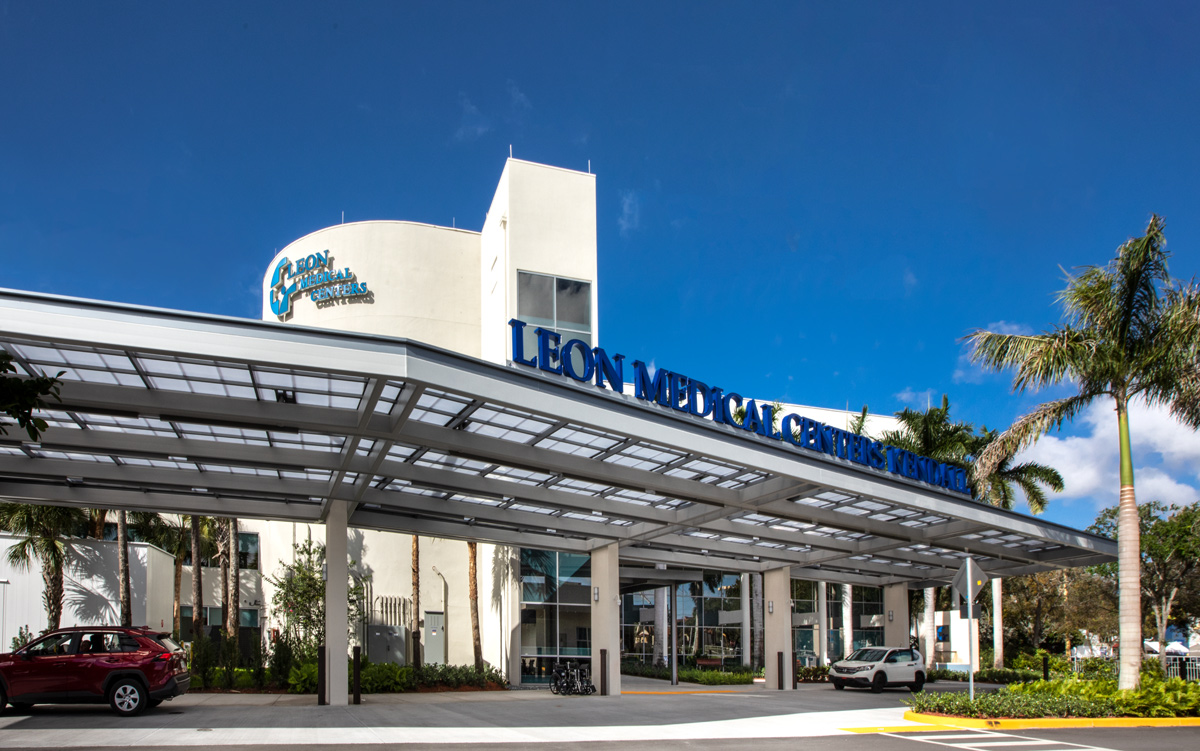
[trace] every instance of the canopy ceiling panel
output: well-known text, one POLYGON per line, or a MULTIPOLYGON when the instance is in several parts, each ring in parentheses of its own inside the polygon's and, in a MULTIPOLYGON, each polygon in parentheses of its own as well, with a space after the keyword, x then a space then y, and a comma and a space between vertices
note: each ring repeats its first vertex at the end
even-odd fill
POLYGON ((1112 561, 1117 548, 1111 540, 981 504, 939 488, 790 446, 604 390, 481 361, 403 339, 389 338, 0 290, 0 342, 23 374, 62 374, 61 399, 45 415, 49 427, 38 443, 12 429, 0 439, 0 497, 36 502, 302 521, 321 521, 331 503, 351 504, 350 525, 443 537, 584 552, 616 541, 624 562, 749 571, 791 566, 794 576, 872 584, 948 582, 968 554, 999 576, 1112 561))

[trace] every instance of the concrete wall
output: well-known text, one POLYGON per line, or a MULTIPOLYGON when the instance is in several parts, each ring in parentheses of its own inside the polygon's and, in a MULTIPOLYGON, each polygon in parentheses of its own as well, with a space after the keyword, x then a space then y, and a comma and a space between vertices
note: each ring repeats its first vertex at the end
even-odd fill
POLYGON ((501 364, 511 359, 511 342, 508 336, 507 321, 517 316, 517 274, 521 270, 591 282, 593 346, 599 342, 595 175, 513 159, 509 159, 502 174, 481 234, 481 358, 501 364))
MULTIPOLYGON (((84 625, 114 625, 120 622, 117 542, 76 539, 69 541, 70 559, 64 574, 64 590, 61 627, 84 625)), ((173 605, 173 556, 146 543, 129 543, 132 622, 136 626, 146 625, 171 630, 173 605)), ((12 535, 0 534, 0 580, 9 579, 10 585, 0 585, 0 601, 4 604, 0 617, 0 651, 7 651, 11 640, 21 627, 28 627, 35 635, 48 627, 43 599, 44 589, 40 563, 35 561, 24 571, 8 562, 7 553, 16 541, 12 535)))
POLYGON ((408 338, 478 357, 480 336, 479 277, 480 234, 475 232, 400 221, 367 221, 334 226, 311 233, 291 243, 275 255, 263 278, 263 320, 408 338), (296 260, 328 250, 333 269, 350 269, 355 282, 367 284, 369 295, 313 302, 304 293, 292 300, 290 313, 281 319, 271 311, 270 295, 273 273, 280 259, 296 260))

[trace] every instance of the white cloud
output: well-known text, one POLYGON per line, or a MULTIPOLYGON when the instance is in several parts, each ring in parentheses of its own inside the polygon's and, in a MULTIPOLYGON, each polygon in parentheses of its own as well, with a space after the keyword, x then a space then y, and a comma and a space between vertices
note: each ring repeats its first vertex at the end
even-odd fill
POLYGON ((902 280, 906 297, 910 295, 915 289, 918 283, 917 277, 915 275, 910 269, 905 269, 902 276, 902 280))
MULTIPOLYGON (((919 392, 915 391, 910 387, 907 387, 899 393, 894 394, 894 398, 904 404, 921 409, 925 409, 933 403, 936 393, 934 389, 930 388, 919 392)), ((940 398, 938 402, 940 406, 940 398)))
POLYGON ((621 210, 617 220, 620 234, 624 239, 640 227, 640 215, 641 201, 636 191, 632 190, 623 190, 618 193, 621 210))
POLYGON ((460 124, 454 135, 455 140, 462 142, 474 141, 492 129, 490 123, 483 115, 478 108, 471 103, 466 94, 459 92, 459 104, 461 109, 460 124))
MULTIPOLYGON (((1094 403, 1075 421, 1074 428, 1080 434, 1064 436, 1050 434, 1017 457, 1016 463, 1028 460, 1041 462, 1055 468, 1064 476, 1065 490, 1058 498, 1089 500, 1094 511, 1117 504, 1119 489, 1119 455, 1116 418, 1112 400, 1102 399, 1094 403)), ((1138 500, 1185 504, 1200 499, 1200 433, 1184 426, 1174 419, 1165 407, 1150 407, 1140 401, 1131 403, 1129 415, 1134 462, 1135 484, 1138 500)), ((1080 519, 1080 527, 1091 519, 1080 519)))
POLYGON ((1001 320, 987 324, 983 329, 995 333, 1011 335, 1030 335, 1034 333, 1032 328, 1024 324, 1018 323, 1014 323, 1001 320))
POLYGON ((506 87, 509 95, 510 103, 510 109, 515 117, 531 109, 532 105, 528 97, 519 89, 514 81, 510 79, 506 81, 506 87))

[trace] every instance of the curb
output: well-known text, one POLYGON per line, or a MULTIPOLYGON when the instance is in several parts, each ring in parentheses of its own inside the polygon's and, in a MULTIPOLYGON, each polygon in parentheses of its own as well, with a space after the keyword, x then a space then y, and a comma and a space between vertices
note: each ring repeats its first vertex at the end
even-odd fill
POLYGON ((1048 718, 1026 719, 978 719, 926 714, 906 711, 903 719, 917 722, 950 727, 976 729, 1012 729, 1097 728, 1152 727, 1200 727, 1200 718, 1048 718))

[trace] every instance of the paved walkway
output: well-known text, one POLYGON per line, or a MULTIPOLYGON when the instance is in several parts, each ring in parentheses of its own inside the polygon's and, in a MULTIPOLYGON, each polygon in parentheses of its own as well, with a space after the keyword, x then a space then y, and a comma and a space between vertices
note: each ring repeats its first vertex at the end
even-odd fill
POLYGON ((121 718, 99 706, 46 706, 18 715, 9 710, 0 717, 0 747, 42 748, 284 745, 291 746, 362 744, 515 744, 607 741, 640 742, 716 739, 740 740, 844 735, 873 730, 929 727, 903 719, 905 689, 876 694, 858 691, 835 692, 829 685, 807 685, 794 692, 767 691, 762 685, 718 687, 683 685, 673 688, 663 682, 624 677, 623 688, 630 693, 617 697, 559 697, 547 691, 459 692, 367 696, 359 707, 317 707, 313 696, 242 694, 190 694, 133 718, 121 718))

